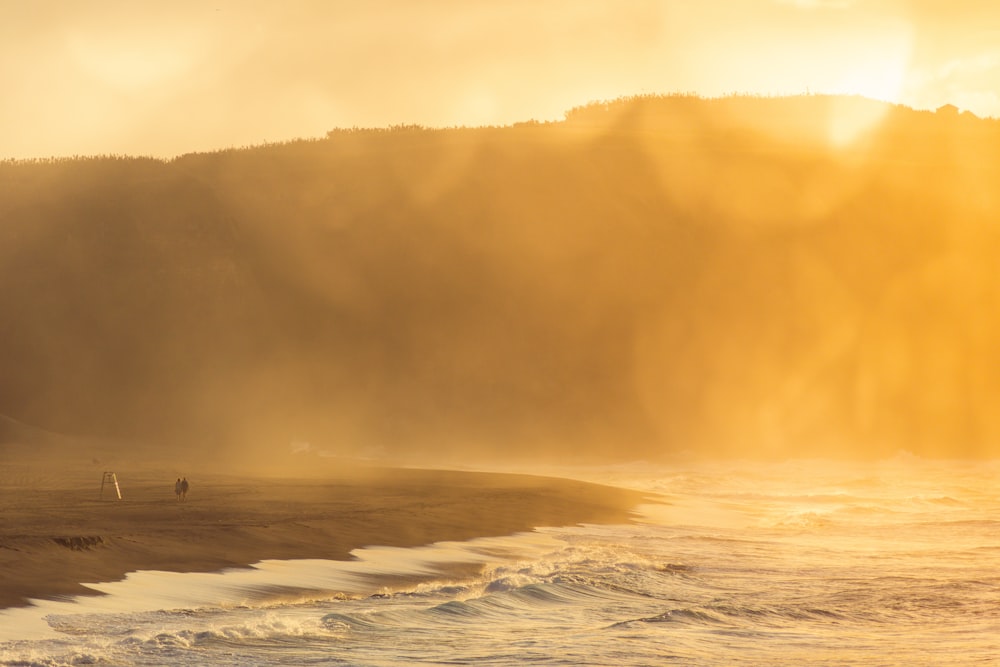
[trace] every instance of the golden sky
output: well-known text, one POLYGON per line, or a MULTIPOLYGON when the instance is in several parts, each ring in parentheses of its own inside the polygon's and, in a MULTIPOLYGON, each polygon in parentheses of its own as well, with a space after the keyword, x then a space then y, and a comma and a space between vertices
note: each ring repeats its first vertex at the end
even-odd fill
POLYGON ((558 119, 572 106, 631 94, 685 92, 714 96, 732 93, 778 94, 812 92, 857 93, 925 109, 951 103, 982 116, 1000 116, 1000 3, 990 0, 399 0, 128 0, 0 0, 0 159, 114 153, 163 156, 322 135, 330 128, 418 123, 430 126, 505 124, 527 119, 558 119))

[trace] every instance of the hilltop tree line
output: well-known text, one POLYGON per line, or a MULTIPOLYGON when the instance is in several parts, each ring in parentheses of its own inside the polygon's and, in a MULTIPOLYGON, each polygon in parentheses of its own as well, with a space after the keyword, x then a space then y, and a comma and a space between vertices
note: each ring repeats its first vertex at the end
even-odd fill
POLYGON ((996 121, 836 97, 702 99, 674 96, 633 98, 572 109, 564 121, 489 128, 333 130, 323 139, 183 156, 169 161, 123 157, 0 163, 0 414, 57 432, 207 445, 252 444, 268 447, 304 439, 344 453, 508 453, 633 458, 692 453, 781 456, 905 450, 935 455, 996 453, 1000 447, 998 309, 1000 130, 996 121))

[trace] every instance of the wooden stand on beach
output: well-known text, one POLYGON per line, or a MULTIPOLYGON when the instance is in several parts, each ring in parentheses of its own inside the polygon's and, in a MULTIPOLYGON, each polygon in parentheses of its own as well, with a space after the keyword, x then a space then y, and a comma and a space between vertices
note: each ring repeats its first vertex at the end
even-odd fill
POLYGON ((116 474, 115 472, 103 472, 100 497, 103 498, 103 493, 106 482, 109 486, 113 482, 118 500, 122 500, 122 497, 116 474))

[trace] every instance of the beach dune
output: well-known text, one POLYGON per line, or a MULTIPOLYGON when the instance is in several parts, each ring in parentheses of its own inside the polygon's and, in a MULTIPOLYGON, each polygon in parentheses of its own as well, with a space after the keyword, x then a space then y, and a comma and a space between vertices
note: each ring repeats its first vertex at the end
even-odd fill
POLYGON ((143 462, 142 452, 136 450, 114 462, 124 500, 118 501, 113 487, 101 484, 109 457, 88 457, 79 446, 69 450, 57 443, 22 445, 0 443, 0 577, 0 607, 23 606, 33 598, 50 599, 95 592, 81 584, 117 580, 136 570, 209 571, 250 565, 262 560, 308 558, 347 559, 353 549, 371 545, 408 547, 444 541, 511 534, 541 526, 626 522, 641 497, 629 491, 569 480, 521 475, 370 467, 312 458, 306 464, 266 474, 205 465, 180 471, 162 462, 143 462), (173 482, 183 474, 192 486, 185 501, 176 499, 173 482))

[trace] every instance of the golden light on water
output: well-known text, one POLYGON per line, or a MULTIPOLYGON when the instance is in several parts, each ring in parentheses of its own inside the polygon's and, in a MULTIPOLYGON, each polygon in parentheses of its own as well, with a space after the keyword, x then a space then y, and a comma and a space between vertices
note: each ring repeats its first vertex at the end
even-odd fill
POLYGON ((182 655, 197 664, 262 663, 270 656, 383 663, 484 660, 510 665, 519 655, 584 657, 597 664, 859 663, 888 654, 903 664, 986 662, 995 654, 997 467, 1000 450, 1000 5, 974 0, 934 3, 917 0, 583 0, 562 3, 375 0, 37 2, 0 7, 0 398, 0 524, 0 606, 81 591, 81 582, 126 576, 120 584, 84 584, 109 596, 0 612, 0 661, 92 662, 160 664, 182 655), (90 500, 94 470, 123 480, 124 501, 90 500), (192 478, 192 498, 169 498, 174 469, 192 478), (193 577, 159 571, 242 566, 250 567, 193 577))

